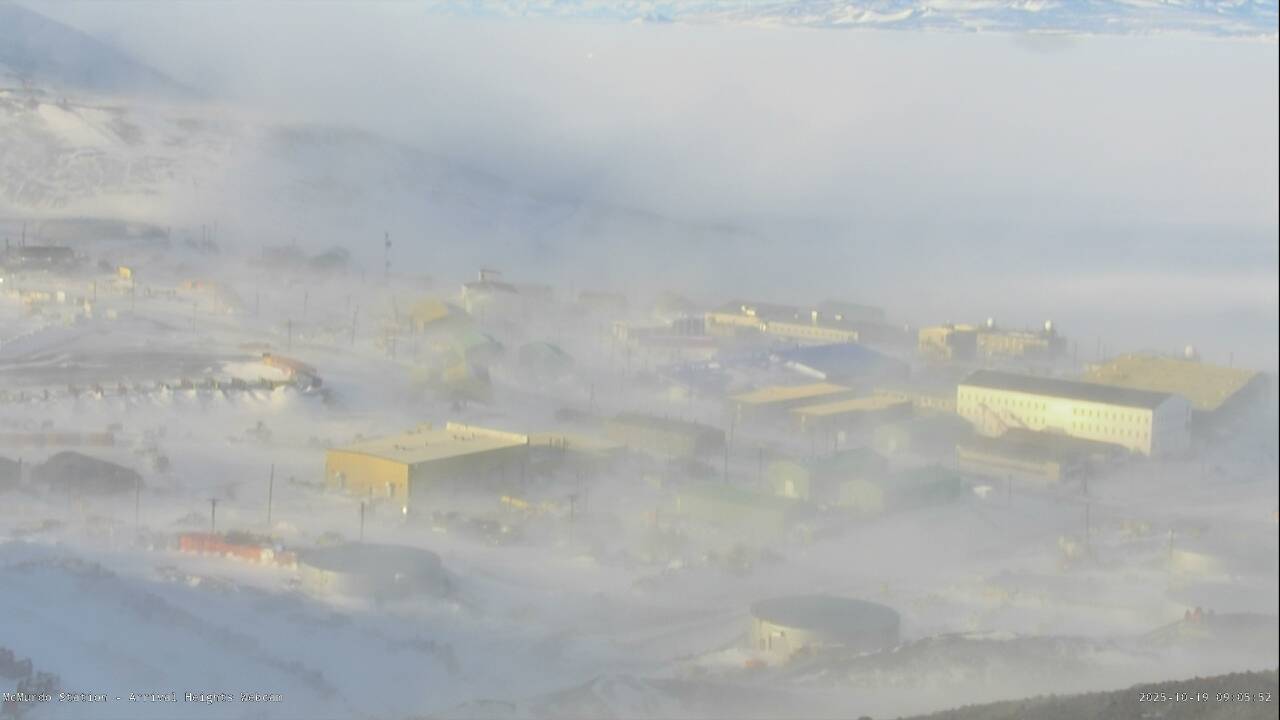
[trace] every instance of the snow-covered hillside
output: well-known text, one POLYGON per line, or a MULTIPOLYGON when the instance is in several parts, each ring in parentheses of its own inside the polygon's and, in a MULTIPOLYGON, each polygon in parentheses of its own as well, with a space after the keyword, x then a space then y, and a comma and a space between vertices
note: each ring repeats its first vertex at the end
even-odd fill
POLYGON ((136 112, 135 107, 116 100, 98 100, 34 89, 0 88, 0 207, 9 213, 26 215, 59 214, 113 216, 127 218, 172 216, 173 206, 188 192, 216 174, 219 159, 225 157, 233 142, 228 128, 210 128, 207 122, 178 110, 167 113, 136 112))
MULTIPOLYGON (((225 107, 126 99, 36 87, 0 89, 0 218, 106 218, 166 225, 220 224, 220 238, 255 246, 296 240, 312 247, 346 245, 367 268, 381 265, 381 236, 368 236, 370 227, 386 229, 398 243, 395 260, 461 273, 480 265, 519 262, 549 277, 587 267, 600 276, 628 276, 643 269, 620 259, 620 250, 642 241, 662 250, 651 255, 651 273, 682 272, 673 250, 743 247, 759 238, 737 227, 681 221, 646 211, 539 194, 459 163, 359 129, 276 123, 225 107)), ((6 235, 20 232, 12 220, 6 235)))
POLYGON ((155 69, 137 61, 114 47, 66 25, 52 20, 14 3, 0 1, 0 79, 9 74, 27 82, 50 83, 106 93, 144 94, 174 97, 192 97, 194 92, 155 69))

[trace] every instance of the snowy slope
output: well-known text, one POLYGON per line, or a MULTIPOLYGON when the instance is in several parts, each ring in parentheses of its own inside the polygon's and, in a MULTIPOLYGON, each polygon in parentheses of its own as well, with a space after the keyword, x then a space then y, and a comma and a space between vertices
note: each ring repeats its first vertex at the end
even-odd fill
MULTIPOLYGON (((760 239, 737 227, 673 219, 651 212, 569 198, 543 196, 462 164, 362 130, 311 125, 282 125, 226 108, 62 93, 39 88, 0 89, 0 218, 107 218, 177 227, 220 222, 220 239, 259 246, 297 240, 316 250, 345 245, 365 268, 381 266, 381 232, 371 237, 371 228, 388 230, 397 242, 395 259, 439 273, 469 274, 479 265, 521 265, 549 279, 588 266, 600 277, 633 275, 639 270, 618 251, 641 241, 656 251, 648 259, 654 274, 694 273, 676 258, 676 250, 737 246, 760 239)), ((11 220, 4 234, 16 236, 20 223, 11 220)))

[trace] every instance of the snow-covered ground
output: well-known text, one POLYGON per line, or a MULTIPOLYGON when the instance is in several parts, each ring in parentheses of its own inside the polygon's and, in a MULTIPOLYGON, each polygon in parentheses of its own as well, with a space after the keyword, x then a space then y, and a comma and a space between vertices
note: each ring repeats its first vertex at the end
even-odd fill
MULTIPOLYGON (((200 99, 137 98, 39 83, 0 62, 0 228, 7 245, 51 243, 73 247, 79 262, 66 270, 0 270, 0 458, 22 461, 24 481, 0 492, 0 692, 29 677, 56 691, 105 695, 104 702, 8 704, 0 717, 46 718, 807 717, 895 716, 1026 695, 1127 687, 1133 683, 1277 666, 1277 400, 1184 460, 1123 463, 1082 487, 1028 488, 963 477, 963 496, 858 519, 830 512, 786 537, 689 523, 671 513, 679 488, 699 475, 758 489, 765 454, 813 455, 811 444, 761 427, 731 427, 721 398, 672 394, 649 356, 631 356, 610 333, 614 319, 652 325, 651 301, 665 290, 689 294, 703 310, 744 291, 774 296, 897 289, 891 305, 928 293, 953 300, 920 269, 928 254, 940 267, 974 252, 860 237, 826 236, 792 253, 794 223, 762 230, 684 219, 525 187, 363 130, 292 123, 200 99), (325 449, 418 426, 459 421, 523 432, 601 433, 601 419, 630 410, 723 426, 734 438, 729 456, 683 466, 632 457, 601 470, 562 467, 530 481, 528 511, 489 495, 418 517, 324 489, 325 449), (307 592, 295 567, 178 552, 176 535, 211 528, 268 534, 289 551, 355 538, 437 552, 449 577, 450 592, 391 602, 307 592), (423 297, 459 303, 458 286, 494 262, 516 281, 555 282, 559 301, 526 309, 524 320, 483 319, 471 330, 506 347, 489 365, 490 395, 462 400, 440 392, 440 368, 457 362, 434 338, 405 332, 404 315, 423 297), (761 598, 822 592, 882 602, 900 612, 902 645, 881 653, 815 652, 783 665, 748 646, 749 607, 761 598), (30 480, 31 469, 62 450, 79 450, 138 470, 136 495, 71 497, 30 480), (552 342, 575 360, 570 370, 546 377, 521 364, 517 349, 532 341, 552 342), (619 290, 629 309, 595 316, 570 302, 580 290, 619 290), (318 385, 267 359, 270 353, 316 368, 318 385), (129 697, 176 693, 177 704, 129 697), (1211 623, 1191 622, 1192 608, 1208 611, 1211 623), (895 262, 910 270, 872 277, 895 262)), ((1247 240, 1206 251, 1200 231, 1125 244, 1142 273, 1083 274, 1080 257, 1115 257, 1111 235, 1085 239, 1029 245, 1030 265, 992 263, 1026 240, 992 240, 972 263, 999 265, 993 291, 1012 315, 1033 295, 1077 312, 1067 334, 1089 341, 1091 305, 1044 280, 1047 265, 1121 317, 1111 329, 1163 323, 1181 338, 1189 312, 1218 334, 1217 355, 1274 372, 1274 310, 1257 299, 1275 286, 1275 246, 1247 240), (1143 300, 1117 310, 1116 292, 1143 300), (1035 292, 1005 284, 1022 274, 1035 292)), ((452 3, 440 12, 620 21, 1038 32, 1023 37, 1039 48, 1047 35, 1182 32, 1275 41, 1275 3, 1086 4, 1043 2, 452 3)), ((778 371, 767 364, 735 370, 735 385, 758 384, 778 371)), ((927 467, 928 458, 894 457, 893 470, 927 467)))
MULTIPOLYGON (((442 521, 408 522, 387 508, 374 508, 366 518, 365 539, 427 548, 439 553, 456 586, 451 596, 380 605, 303 593, 295 569, 178 553, 170 543, 178 531, 207 529, 210 498, 217 498, 217 528, 270 532, 291 548, 360 532, 358 502, 321 490, 324 448, 354 439, 457 418, 528 431, 554 424, 550 411, 568 405, 608 414, 641 403, 603 344, 569 325, 546 331, 574 350, 593 390, 573 381, 511 387, 518 374, 497 370, 494 402, 457 407, 415 390, 408 340, 394 358, 380 332, 410 292, 408 277, 384 286, 347 276, 267 275, 225 258, 209 265, 210 276, 252 302, 230 315, 182 284, 198 250, 145 250, 148 294, 112 286, 102 272, 93 319, 66 320, 53 303, 34 316, 10 296, 0 299, 5 324, 0 349, 7 394, 0 406, 0 429, 10 433, 113 431, 114 446, 88 451, 143 470, 141 498, 76 499, 30 489, 3 494, 0 608, 7 622, 0 644, 58 678, 63 690, 127 697, 128 692, 279 693, 279 703, 180 705, 180 713, 224 717, 592 716, 666 716, 895 714, 1063 689, 1044 668, 1059 661, 1080 669, 1072 688, 1118 687, 1167 676, 1169 667, 1200 674, 1276 664, 1274 647, 1226 647, 1216 653, 1147 647, 1134 639, 1181 619, 1189 606, 1273 616, 1277 600, 1275 408, 1242 436, 1189 462, 1131 463, 1090 484, 1087 500, 1077 489, 999 491, 849 524, 806 542, 692 535, 673 551, 649 553, 650 513, 670 500, 630 468, 574 481, 590 490, 571 524, 563 514, 534 519, 504 514, 495 498, 487 512, 522 531, 516 544, 495 544, 442 521), (745 641, 750 602, 787 592, 820 592, 871 598, 899 610, 915 671, 884 661, 883 680, 868 688, 863 659, 850 666, 848 683, 794 669, 752 670, 745 641), (279 384, 279 370, 261 363, 263 348, 311 363, 325 380, 319 391, 279 384), (978 682, 961 667, 1004 653, 1026 653, 1019 683, 978 682), (1170 571, 1170 551, 1207 549, 1229 560, 1222 572, 1197 575, 1170 571), (732 544, 769 551, 745 566, 724 564, 714 549, 732 544), (355 304, 363 308, 353 341, 341 320, 355 304), (958 645, 919 645, 959 633, 974 638, 958 645), (1064 638, 1051 653, 1029 641, 1045 636, 1064 638), (274 473, 272 523, 266 523, 268 480, 274 473)), ((173 705, 40 705, 31 717, 173 717, 173 705)), ((740 428, 733 473, 753 476, 756 435, 740 428)), ((86 286, 86 280, 45 273, 20 277, 25 287, 86 286)), ((19 446, 1 452, 36 464, 57 449, 19 446)), ((716 423, 716 410, 696 405, 680 410, 716 423)), ((132 263, 139 245, 125 243, 110 251, 132 263)), ((508 341, 513 325, 487 328, 508 341)))

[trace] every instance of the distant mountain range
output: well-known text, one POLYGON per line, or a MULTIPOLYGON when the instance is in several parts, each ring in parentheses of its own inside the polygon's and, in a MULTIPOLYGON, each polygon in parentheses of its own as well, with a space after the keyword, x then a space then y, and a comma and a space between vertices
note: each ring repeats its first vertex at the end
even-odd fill
POLYGON ((34 83, 105 94, 143 94, 185 98, 194 97, 194 91, 115 48, 73 28, 15 4, 0 0, 0 85, 15 83, 34 83))
POLYGON ((956 2, 948 0, 474 0, 465 2, 433 0, 438 12, 460 15, 489 15, 628 22, 667 22, 697 24, 735 24, 829 28, 867 28, 969 32, 1053 33, 1099 35, 1181 33, 1240 38, 1277 39, 1277 2, 1273 0, 1152 0, 1148 2, 1089 2, 1078 0, 985 0, 981 2, 956 2))

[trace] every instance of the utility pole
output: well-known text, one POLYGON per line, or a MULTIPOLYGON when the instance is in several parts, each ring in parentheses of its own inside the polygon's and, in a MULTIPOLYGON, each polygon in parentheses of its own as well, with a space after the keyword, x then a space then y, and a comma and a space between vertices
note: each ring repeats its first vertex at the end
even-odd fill
POLYGON ((389 231, 384 232, 384 283, 389 282, 390 262, 390 251, 392 244, 389 238, 389 231))
POLYGON ((359 540, 361 543, 364 541, 365 515, 366 501, 362 500, 359 506, 359 540))
POLYGON ((309 301, 309 290, 304 290, 304 298, 302 314, 303 314, 303 319, 307 320, 309 301))
POLYGON ((1087 553, 1091 551, 1091 516, 1090 518, 1091 503, 1086 499, 1084 511, 1085 533, 1085 549, 1087 553))
POLYGON ((210 530, 211 534, 216 533, 216 508, 219 501, 215 498, 208 498, 211 505, 211 515, 210 517, 211 521, 210 530))
POLYGON ((272 463, 269 478, 267 502, 267 524, 269 530, 272 522, 272 508, 273 496, 274 474, 274 463, 272 463))
POLYGON ((733 436, 736 423, 736 417, 731 417, 728 434, 726 438, 724 460, 724 479, 725 483, 729 483, 729 468, 730 450, 733 439, 733 436))
POLYGON ((358 305, 354 311, 353 310, 352 317, 350 339, 351 348, 355 346, 356 326, 357 328, 358 305))

